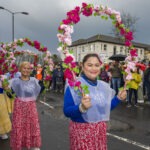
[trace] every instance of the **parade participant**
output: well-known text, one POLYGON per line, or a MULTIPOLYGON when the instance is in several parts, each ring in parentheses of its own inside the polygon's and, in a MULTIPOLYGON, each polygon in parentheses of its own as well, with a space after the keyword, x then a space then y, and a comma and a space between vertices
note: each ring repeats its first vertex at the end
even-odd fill
POLYGON ((138 103, 137 105, 138 101, 137 103, 138 97, 138 89, 140 84, 142 80, 142 78, 139 72, 139 68, 136 67, 135 70, 132 70, 132 78, 129 82, 128 80, 129 89, 128 93, 129 91, 129 99, 127 107, 131 107, 132 105, 132 101, 131 103, 132 99, 132 95, 134 92, 134 101, 135 99, 134 106, 137 107, 138 107, 138 103))
POLYGON ((110 114, 110 110, 116 107, 120 102, 120 100, 124 100, 126 97, 126 91, 124 90, 120 91, 116 97, 115 94, 115 90, 111 89, 109 84, 103 81, 97 80, 97 76, 99 75, 100 71, 100 60, 97 54, 87 54, 83 59, 82 66, 82 70, 83 72, 78 79, 83 85, 87 85, 90 91, 89 95, 85 95, 84 93, 81 94, 78 90, 76 91, 66 83, 66 88, 64 96, 64 114, 71 119, 69 128, 70 140, 70 149, 73 150, 88 150, 86 149, 95 150, 107 150, 107 142, 106 133, 107 127, 106 122, 109 121, 110 114))
POLYGON ((10 110, 11 112, 9 102, 10 100, 4 92, 3 88, 2 87, 2 82, 0 79, 0 138, 4 140, 7 139, 8 139, 8 137, 7 133, 9 133, 11 129, 11 122, 9 116, 10 110))
MULTIPOLYGON (((10 85, 13 91, 15 92, 16 96, 14 104, 14 109, 12 119, 12 128, 10 142, 10 147, 14 150, 21 150, 24 148, 30 149, 31 148, 35 150, 39 150, 39 148, 41 145, 40 127, 39 125, 38 114, 36 106, 36 99, 38 95, 40 92, 40 88, 39 81, 33 77, 30 77, 31 70, 30 63, 28 62, 22 62, 20 65, 21 77, 19 78, 15 78, 11 80, 10 85)), ((7 89, 8 87, 4 89, 8 90, 7 89)))

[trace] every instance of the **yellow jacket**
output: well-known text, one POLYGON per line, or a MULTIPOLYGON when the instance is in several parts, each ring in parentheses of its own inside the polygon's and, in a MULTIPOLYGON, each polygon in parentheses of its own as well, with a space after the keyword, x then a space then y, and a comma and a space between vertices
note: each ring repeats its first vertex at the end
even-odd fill
POLYGON ((142 81, 142 78, 140 74, 136 73, 132 73, 132 77, 133 79, 128 82, 129 86, 129 88, 131 88, 137 90, 141 81, 142 81))

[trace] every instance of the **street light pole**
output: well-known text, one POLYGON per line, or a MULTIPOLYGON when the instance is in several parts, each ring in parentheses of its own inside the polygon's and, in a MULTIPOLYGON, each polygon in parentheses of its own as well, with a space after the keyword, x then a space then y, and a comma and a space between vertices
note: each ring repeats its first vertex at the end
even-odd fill
POLYGON ((12 15, 12 40, 14 43, 14 18, 15 14, 20 14, 29 15, 29 13, 27 12, 13 12, 1 6, 0 5, 0 9, 6 10, 8 12, 12 15))
POLYGON ((14 13, 12 13, 12 40, 14 43, 14 13))

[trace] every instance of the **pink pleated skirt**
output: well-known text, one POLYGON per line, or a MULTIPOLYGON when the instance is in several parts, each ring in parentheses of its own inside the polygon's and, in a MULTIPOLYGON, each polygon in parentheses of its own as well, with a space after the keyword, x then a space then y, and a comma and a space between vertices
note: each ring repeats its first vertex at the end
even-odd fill
POLYGON ((107 150, 107 144, 106 127, 107 129, 106 124, 105 122, 93 123, 81 123, 73 122, 71 121, 69 126, 70 142, 70 150, 107 150))
POLYGON ((38 114, 35 101, 33 101, 25 102, 18 99, 16 99, 14 103, 14 108, 12 120, 12 130, 10 136, 10 145, 12 149, 13 150, 22 150, 22 148, 26 148, 29 149, 32 147, 40 147, 41 145, 41 141, 40 128, 39 123, 38 114))

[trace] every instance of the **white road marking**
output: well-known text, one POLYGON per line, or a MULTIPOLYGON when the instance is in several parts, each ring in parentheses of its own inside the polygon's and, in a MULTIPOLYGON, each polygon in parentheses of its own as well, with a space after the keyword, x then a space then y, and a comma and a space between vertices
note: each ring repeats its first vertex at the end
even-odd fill
POLYGON ((142 148, 146 150, 150 150, 150 146, 145 145, 135 141, 130 140, 126 138, 121 137, 110 133, 107 133, 107 135, 113 137, 117 139, 128 143, 136 146, 142 148))
POLYGON ((47 106, 52 109, 54 109, 54 107, 45 102, 41 101, 40 100, 41 103, 47 106))

